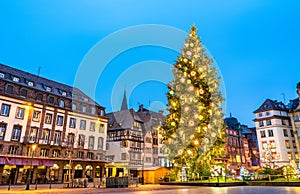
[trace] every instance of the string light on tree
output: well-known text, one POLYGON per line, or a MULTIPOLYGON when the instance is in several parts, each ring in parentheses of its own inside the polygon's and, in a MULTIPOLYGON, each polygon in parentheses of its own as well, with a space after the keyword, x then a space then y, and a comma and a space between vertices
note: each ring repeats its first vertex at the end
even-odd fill
POLYGON ((168 103, 168 114, 166 117, 166 121, 163 126, 161 132, 164 138, 165 146, 168 150, 170 159, 176 163, 178 168, 188 164, 190 169, 196 172, 200 168, 213 163, 214 158, 222 156, 224 149, 225 128, 223 120, 223 114, 221 106, 223 99, 219 90, 219 79, 216 70, 213 66, 213 61, 206 52, 197 34, 197 28, 193 25, 181 51, 181 55, 173 66, 172 71, 175 79, 168 84, 169 93, 167 93, 168 103))

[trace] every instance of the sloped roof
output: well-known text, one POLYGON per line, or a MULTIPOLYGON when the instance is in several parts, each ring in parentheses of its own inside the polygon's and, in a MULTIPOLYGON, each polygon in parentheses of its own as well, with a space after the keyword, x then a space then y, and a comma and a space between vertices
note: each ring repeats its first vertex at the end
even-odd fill
POLYGON ((270 110, 288 111, 288 110, 284 104, 285 103, 275 101, 268 99, 266 99, 266 100, 258 109, 253 112, 255 113, 262 112, 270 110))
POLYGON ((71 99, 88 104, 92 104, 94 105, 101 106, 96 102, 79 89, 71 86, 41 77, 21 70, 14 68, 8 66, 3 64, 0 64, 0 73, 4 73, 4 78, 0 78, 12 83, 16 84, 30 88, 31 87, 38 90, 55 95, 60 96, 71 99), (14 76, 19 78, 19 82, 14 82, 13 80, 14 76), (33 82, 33 86, 29 86, 27 82, 33 82), (47 87, 51 87, 51 91, 47 91, 47 87), (66 92, 66 95, 63 95, 63 92, 66 92))
POLYGON ((141 105, 138 110, 137 113, 144 122, 144 124, 146 131, 148 131, 152 129, 153 127, 157 127, 162 125, 165 120, 164 114, 156 112, 149 110, 145 108, 141 105))
POLYGON ((233 129, 237 130, 240 129, 240 124, 236 118, 234 117, 229 117, 224 119, 224 123, 225 123, 227 128, 233 129))
POLYGON ((143 123, 143 120, 139 117, 138 113, 137 115, 133 109, 129 109, 127 110, 123 110, 115 112, 109 113, 106 115, 109 119, 108 124, 108 130, 109 130, 128 129, 133 127, 134 120, 135 121, 142 123, 143 123))

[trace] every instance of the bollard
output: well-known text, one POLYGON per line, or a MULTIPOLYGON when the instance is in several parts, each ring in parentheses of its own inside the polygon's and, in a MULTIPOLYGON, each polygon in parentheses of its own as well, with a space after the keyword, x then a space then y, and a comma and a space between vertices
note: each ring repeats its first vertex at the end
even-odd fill
POLYGON ((35 179, 35 190, 37 190, 37 181, 35 179))
POLYGON ((9 185, 8 190, 12 189, 11 188, 11 180, 9 180, 9 185))
POLYGON ((50 176, 50 182, 49 189, 53 188, 52 187, 51 183, 52 185, 52 178, 50 176))

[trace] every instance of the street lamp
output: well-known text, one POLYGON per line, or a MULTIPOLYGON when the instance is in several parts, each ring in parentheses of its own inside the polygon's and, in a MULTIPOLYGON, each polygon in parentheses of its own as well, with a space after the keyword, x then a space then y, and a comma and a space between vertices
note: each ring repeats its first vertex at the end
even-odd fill
POLYGON ((27 182, 25 190, 30 190, 30 183, 32 180, 31 175, 32 177, 33 171, 33 166, 32 164, 33 160, 34 152, 37 146, 38 145, 33 144, 31 147, 31 153, 32 151, 31 156, 32 154, 31 161, 30 170, 27 178, 27 182))
POLYGON ((142 185, 144 185, 144 159, 145 155, 143 150, 142 157, 143 162, 142 165, 142 185))

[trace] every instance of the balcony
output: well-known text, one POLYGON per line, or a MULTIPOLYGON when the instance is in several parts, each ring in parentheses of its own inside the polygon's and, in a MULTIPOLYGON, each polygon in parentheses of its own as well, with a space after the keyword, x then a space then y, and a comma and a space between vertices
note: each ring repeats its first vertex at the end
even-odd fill
POLYGON ((49 141, 50 140, 46 140, 43 139, 39 140, 39 144, 43 145, 47 145, 49 141))
POLYGON ((50 145, 56 146, 60 146, 60 142, 58 141, 51 141, 50 145))

